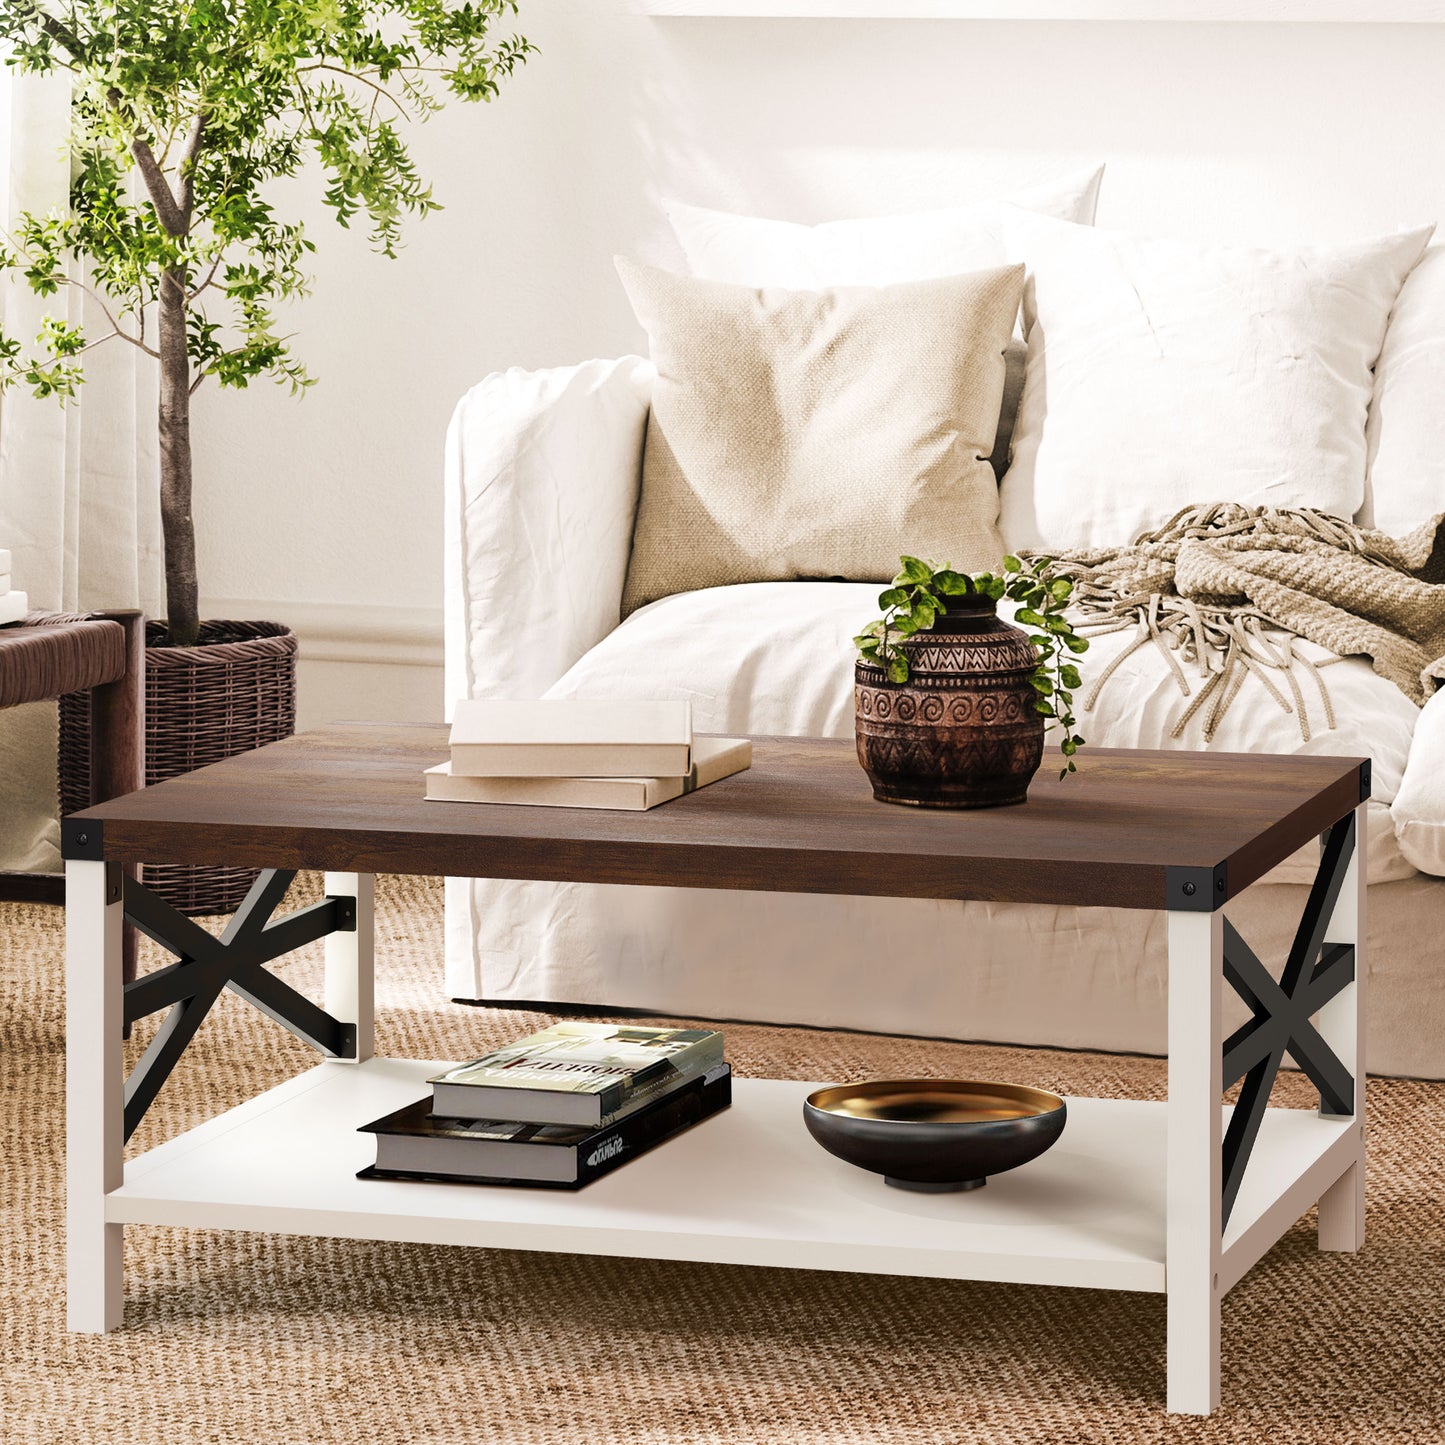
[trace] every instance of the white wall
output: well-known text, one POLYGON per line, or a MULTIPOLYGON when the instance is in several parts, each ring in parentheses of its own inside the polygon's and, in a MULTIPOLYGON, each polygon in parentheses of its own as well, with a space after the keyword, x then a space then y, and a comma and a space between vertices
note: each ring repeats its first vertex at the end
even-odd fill
POLYGON ((1074 22, 667 20, 622 15, 621 0, 524 0, 519 25, 543 50, 490 107, 454 106, 414 134, 415 151, 447 210, 414 227, 402 259, 388 263, 305 203, 318 245, 316 293, 291 318, 320 384, 301 402, 273 389, 201 396, 198 420, 202 576, 215 614, 276 616, 303 635, 303 718, 440 715, 441 461, 445 422, 459 393, 491 369, 618 354, 643 344, 610 266, 619 250, 675 261, 655 211, 658 194, 803 220, 911 208, 1000 192, 1065 167, 1107 160, 1100 224, 1225 240, 1280 242, 1339 239, 1445 217, 1445 159, 1440 122, 1445 26, 1074 22))

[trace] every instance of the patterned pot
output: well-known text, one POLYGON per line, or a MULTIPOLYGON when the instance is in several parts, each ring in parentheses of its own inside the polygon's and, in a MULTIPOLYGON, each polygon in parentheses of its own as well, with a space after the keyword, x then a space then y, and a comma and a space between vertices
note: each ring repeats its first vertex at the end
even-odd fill
POLYGON ((934 627, 899 643, 909 660, 910 678, 903 684, 889 683, 882 668, 859 661, 855 667, 855 721, 858 756, 879 800, 929 807, 970 808, 1022 803, 1042 758, 1044 721, 1033 705, 1037 695, 1030 682, 1039 656, 1024 632, 998 618, 993 600, 975 596, 949 599, 950 611, 936 619, 934 627))

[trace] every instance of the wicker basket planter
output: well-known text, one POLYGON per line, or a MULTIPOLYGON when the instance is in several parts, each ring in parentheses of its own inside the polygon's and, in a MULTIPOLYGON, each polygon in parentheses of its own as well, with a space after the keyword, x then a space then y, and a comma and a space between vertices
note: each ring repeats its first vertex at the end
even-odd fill
MULTIPOLYGON (((187 648, 164 646, 165 624, 153 621, 147 625, 146 674, 146 784, 154 784, 291 735, 295 729, 295 636, 287 627, 271 622, 202 621, 200 643, 187 648)), ((147 864, 142 870, 144 883, 182 912, 194 914, 227 911, 240 904, 256 875, 255 870, 147 864)), ((70 694, 60 704, 59 761, 60 810, 63 816, 89 804, 89 708, 85 694, 70 694)))

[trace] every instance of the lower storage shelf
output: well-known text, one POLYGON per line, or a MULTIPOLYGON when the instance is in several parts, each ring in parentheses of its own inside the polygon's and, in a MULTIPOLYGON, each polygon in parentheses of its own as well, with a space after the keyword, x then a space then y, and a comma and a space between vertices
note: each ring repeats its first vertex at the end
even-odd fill
MULTIPOLYGON (((356 1127, 425 1094, 438 1062, 374 1059, 359 1065, 326 1063, 127 1163, 124 1184, 107 1197, 108 1221, 417 1242, 1152 1291, 1165 1287, 1165 1104, 1070 1097, 1068 1125, 1059 1143, 1039 1159, 968 1194, 908 1194, 823 1153, 803 1128, 802 1101, 818 1084, 735 1078, 733 1107, 576 1193, 354 1178, 374 1158, 373 1140, 356 1127)), ((1352 1125, 1303 1111, 1269 1110, 1224 1245, 1249 1233, 1293 1182, 1303 1179, 1352 1125)))

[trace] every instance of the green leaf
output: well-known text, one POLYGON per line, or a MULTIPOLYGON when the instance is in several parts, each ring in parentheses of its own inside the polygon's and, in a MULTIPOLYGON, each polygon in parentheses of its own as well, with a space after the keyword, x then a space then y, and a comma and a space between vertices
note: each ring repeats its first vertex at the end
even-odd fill
POLYGON ((1055 599, 1066 602, 1072 594, 1074 584, 1069 579, 1059 578, 1052 581, 1049 585, 1049 589, 1055 599))
POLYGON ((920 623, 910 614, 903 614, 894 620, 892 630, 901 637, 913 636, 920 628, 920 623))
POLYGON ((879 595, 878 605, 885 610, 906 605, 909 599, 909 593, 902 587, 891 587, 879 595))
POLYGON ((901 569, 899 573, 894 579, 894 586, 900 586, 930 582, 933 576, 933 569, 919 558, 905 555, 900 557, 901 569))
POLYGON ((1031 608, 1021 608, 1015 615, 1015 621, 1025 626, 1034 627, 1043 627, 1047 625, 1045 618, 1031 608))
POLYGON ((933 588, 939 593, 949 596, 958 595, 967 595, 975 590, 972 581, 968 576, 949 569, 945 569, 934 574, 932 581, 933 588))
POLYGON ((995 601, 1001 600, 1005 596, 1006 582, 1002 577, 989 576, 982 584, 982 590, 988 597, 995 601))
POLYGON ((1082 686, 1082 677, 1077 667, 1071 663, 1063 663, 1059 670, 1060 679, 1065 687, 1076 690, 1082 686))
POLYGON ((1090 645, 1089 640, 1076 634, 1068 634, 1063 637, 1063 641, 1070 651, 1076 654, 1081 654, 1087 651, 1090 645))
POLYGON ((1035 710, 1039 713, 1047 717, 1056 717, 1054 706, 1044 698, 1040 697, 1035 700, 1035 710))
POLYGON ((1051 695, 1053 690, 1053 684, 1048 676, 1035 673, 1029 680, 1032 687, 1041 694, 1051 695))
POLYGON ((907 681, 909 676, 909 665, 907 659, 901 652, 897 652, 887 660, 887 675, 890 681, 901 684, 907 681))
POLYGON ((1003 560, 1003 568, 1006 573, 1018 573, 1022 571, 1022 564, 1018 557, 1011 554, 1005 556, 1003 560))

